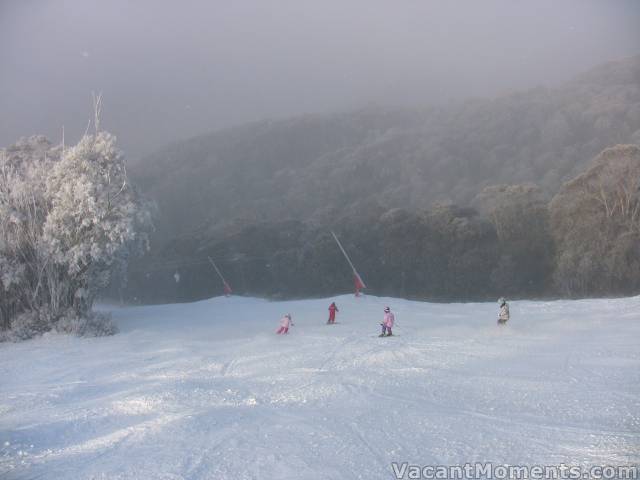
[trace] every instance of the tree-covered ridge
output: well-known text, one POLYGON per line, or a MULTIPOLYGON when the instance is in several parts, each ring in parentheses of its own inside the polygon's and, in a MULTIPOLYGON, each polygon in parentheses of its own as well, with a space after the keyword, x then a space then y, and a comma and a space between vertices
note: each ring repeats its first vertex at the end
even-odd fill
POLYGON ((427 208, 436 202, 467 204, 485 187, 498 184, 535 183, 549 196, 555 193, 563 182, 583 171, 590 160, 606 147, 621 143, 640 143, 640 56, 600 66, 559 88, 540 88, 508 95, 492 100, 473 100, 457 106, 416 111, 369 108, 357 112, 332 115, 313 115, 281 121, 261 122, 199 137, 172 145, 145 159, 134 173, 149 194, 158 202, 160 213, 155 243, 162 244, 173 236, 242 219, 248 221, 294 219, 324 223, 328 218, 377 203, 383 208, 427 208))
MULTIPOLYGON (((640 57, 603 65, 556 89, 539 88, 490 100, 473 100, 459 106, 414 112, 371 108, 352 113, 310 116, 282 121, 258 123, 175 144, 147 159, 143 183, 148 193, 158 202, 158 230, 152 244, 153 254, 134 269, 130 295, 149 300, 204 298, 220 290, 205 257, 210 254, 221 264, 238 292, 283 296, 327 295, 350 289, 351 278, 329 232, 337 230, 366 281, 376 293, 445 300, 490 298, 496 296, 573 296, 638 293, 638 264, 640 258, 638 233, 613 214, 578 187, 584 178, 598 179, 606 171, 613 196, 620 180, 638 182, 633 143, 640 143, 640 57), (174 272, 180 273, 180 282, 174 281, 174 272)), ((627 213, 639 199, 629 190, 627 213)))

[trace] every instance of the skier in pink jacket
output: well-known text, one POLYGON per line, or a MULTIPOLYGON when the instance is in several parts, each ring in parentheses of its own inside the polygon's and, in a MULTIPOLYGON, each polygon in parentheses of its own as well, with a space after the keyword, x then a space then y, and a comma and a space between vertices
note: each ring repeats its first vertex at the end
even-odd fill
POLYGON ((280 326, 278 330, 275 332, 278 334, 288 334, 289 327, 294 325, 291 318, 291 314, 287 314, 281 318, 280 322, 280 326))
POLYGON ((386 306, 384 310, 384 318, 381 324, 382 328, 382 333, 378 336, 382 337, 387 336, 392 336, 392 328, 394 324, 395 318, 393 313, 391 312, 390 307, 386 306))

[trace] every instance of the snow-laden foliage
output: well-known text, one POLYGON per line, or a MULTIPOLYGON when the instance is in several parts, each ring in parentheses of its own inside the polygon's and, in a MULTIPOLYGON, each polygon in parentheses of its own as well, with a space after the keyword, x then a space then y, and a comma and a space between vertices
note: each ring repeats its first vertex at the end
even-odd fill
POLYGON ((99 132, 94 135, 85 135, 76 146, 64 149, 60 146, 53 146, 43 137, 30 137, 0 152, 0 286, 3 294, 0 300, 0 327, 13 332, 3 338, 22 339, 51 329, 82 334, 106 334, 114 331, 110 323, 90 312, 96 293, 109 282, 113 273, 125 271, 128 258, 146 247, 150 220, 149 211, 137 191, 129 184, 123 155, 116 147, 116 137, 106 132, 99 132))
MULTIPOLYGON (((124 160, 122 154, 116 148, 114 135, 105 132, 86 136, 56 163, 46 181, 46 191, 52 205, 43 228, 43 238, 49 257, 56 263, 65 267, 70 278, 74 279, 73 297, 76 304, 90 303, 97 288, 108 284, 110 269, 118 262, 123 261, 131 246, 142 246, 147 238, 138 236, 139 226, 148 224, 149 218, 146 210, 139 208, 139 201, 135 191, 128 187, 124 160)), ((79 308, 79 313, 83 313, 83 308, 79 308)))

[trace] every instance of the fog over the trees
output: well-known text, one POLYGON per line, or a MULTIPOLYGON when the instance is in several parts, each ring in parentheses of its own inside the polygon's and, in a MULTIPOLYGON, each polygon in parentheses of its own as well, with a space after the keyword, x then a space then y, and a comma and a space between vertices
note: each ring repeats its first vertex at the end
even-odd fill
POLYGON ((482 2, 343 0, 265 2, 254 0, 240 2, 195 0, 186 2, 109 0, 1 0, 0 9, 0 145, 7 146, 21 136, 39 132, 57 141, 64 125, 69 140, 78 141, 90 116, 91 90, 105 93, 104 126, 117 135, 121 146, 134 160, 170 141, 253 120, 356 108, 368 104, 422 106, 478 96, 493 96, 508 90, 560 83, 599 63, 636 54, 640 45, 640 3, 633 0, 610 2, 584 0, 519 2, 490 0, 482 2))
POLYGON ((350 277, 330 232, 337 231, 366 280, 369 293, 440 300, 552 296, 630 295, 640 293, 640 40, 640 4, 634 1, 497 1, 472 2, 347 0, 262 2, 29 0, 0 3, 0 131, 1 195, 0 280, 9 294, 0 305, 0 323, 22 338, 51 328, 85 330, 74 321, 89 316, 94 296, 105 293, 129 301, 172 301, 205 298, 217 290, 208 257, 215 259, 239 294, 290 297, 329 295, 349 289, 350 277), (112 201, 128 199, 131 195, 118 217, 112 201), (149 254, 129 263, 147 245, 149 254), (116 183, 110 169, 121 171, 116 183))

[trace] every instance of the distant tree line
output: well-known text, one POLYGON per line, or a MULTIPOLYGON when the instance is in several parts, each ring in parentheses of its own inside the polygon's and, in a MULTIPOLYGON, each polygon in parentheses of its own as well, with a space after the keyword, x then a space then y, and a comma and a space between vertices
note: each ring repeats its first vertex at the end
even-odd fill
POLYGON ((129 300, 146 301, 189 300, 211 296, 222 291, 212 268, 202 259, 209 255, 217 260, 237 293, 278 297, 300 297, 330 295, 352 290, 350 271, 330 234, 331 229, 337 232, 372 293, 443 301, 485 299, 499 296, 522 297, 625 295, 640 293, 640 148, 633 145, 619 145, 603 151, 586 171, 564 185, 550 201, 541 188, 531 184, 491 186, 483 189, 466 208, 451 204, 438 204, 428 209, 386 209, 375 203, 341 212, 337 209, 330 212, 326 223, 299 220, 243 222, 227 225, 213 237, 209 230, 181 238, 167 245, 160 254, 136 263, 130 277, 129 300))

